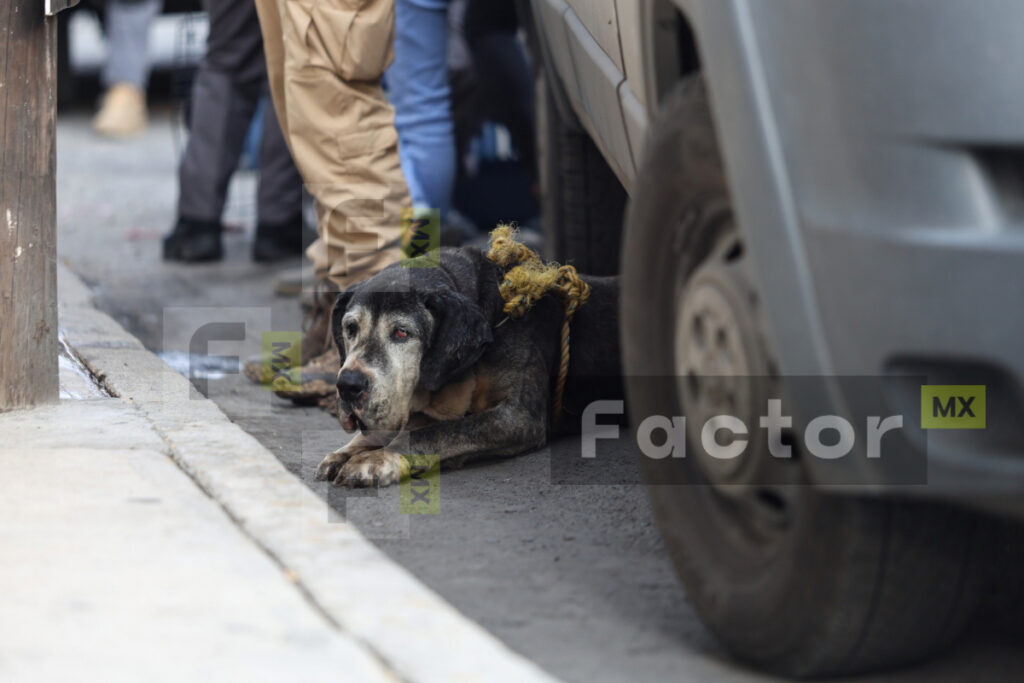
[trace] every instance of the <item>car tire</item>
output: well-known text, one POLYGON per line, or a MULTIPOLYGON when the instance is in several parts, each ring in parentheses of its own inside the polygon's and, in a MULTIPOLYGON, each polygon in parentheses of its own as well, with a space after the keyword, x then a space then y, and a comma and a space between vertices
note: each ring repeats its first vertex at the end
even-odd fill
POLYGON ((620 243, 627 195, 619 180, 587 133, 566 120, 556 102, 549 79, 551 75, 540 68, 537 80, 537 117, 542 213, 546 255, 560 262, 573 264, 582 272, 593 275, 612 275, 619 273, 620 243))
MULTIPOLYGON (((979 603, 991 538, 978 516, 953 507, 866 497, 827 495, 808 485, 802 466, 789 471, 785 493, 775 491, 766 478, 726 495, 697 457, 653 459, 642 456, 641 467, 666 548, 701 619, 734 655, 759 667, 786 676, 844 675, 907 663, 935 652, 958 634, 979 603), (771 514, 759 511, 759 500, 771 514)), ((748 267, 739 267, 747 257, 734 219, 703 78, 698 74, 680 83, 666 99, 654 125, 626 222, 624 242, 622 335, 631 421, 634 426, 649 415, 686 415, 688 403, 679 376, 678 322, 695 287, 718 288, 723 306, 740 307, 748 322, 731 327, 750 373, 776 373, 763 325, 757 325, 758 292, 748 267)))

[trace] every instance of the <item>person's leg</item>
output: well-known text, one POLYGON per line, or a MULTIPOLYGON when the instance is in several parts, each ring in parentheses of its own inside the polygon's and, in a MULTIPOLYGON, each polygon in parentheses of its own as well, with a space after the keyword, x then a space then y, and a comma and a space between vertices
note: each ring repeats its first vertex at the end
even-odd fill
POLYGON ((302 232, 302 179, 294 163, 277 119, 275 107, 269 106, 264 110, 259 160, 260 177, 257 192, 257 228, 253 246, 253 260, 261 262, 274 261, 301 254, 302 232))
POLYGON ((469 0, 464 23, 464 33, 475 63, 488 115, 507 126, 516 150, 536 183, 537 177, 533 74, 527 61, 525 50, 518 39, 519 23, 515 0, 469 0))
MULTIPOLYGON (((285 142, 289 146, 294 164, 294 153, 291 149, 290 133, 287 128, 287 102, 285 97, 284 74, 285 50, 279 0, 255 0, 263 37, 268 77, 273 107, 285 142)), ((313 279, 301 285, 301 289, 311 290, 316 288, 317 282, 328 278, 330 263, 322 231, 323 219, 318 224, 319 236, 306 251, 306 255, 311 261, 313 268, 313 279)), ((322 214, 317 201, 318 213, 322 214)), ((305 351, 302 358, 307 358, 305 351)))
POLYGON ((265 74, 259 29, 253 4, 231 0, 207 0, 203 3, 209 15, 210 27, 206 52, 197 73, 192 92, 189 139, 179 169, 178 225, 165 242, 165 258, 186 261, 198 261, 220 258, 220 224, 230 179, 237 165, 248 128, 259 99, 265 74))
POLYGON ((274 103, 294 159, 309 190, 317 200, 320 239, 307 252, 313 260, 327 266, 331 279, 342 288, 371 276, 398 260, 402 209, 411 205, 399 160, 397 136, 394 127, 394 113, 381 87, 381 76, 391 60, 394 31, 394 0, 317 0, 311 4, 276 0, 277 17, 271 17, 271 0, 257 0, 269 46, 275 29, 283 35, 281 65, 273 64, 275 47, 267 51, 274 103))
POLYGON ((512 142, 531 178, 537 180, 535 121, 533 102, 533 77, 521 45, 515 33, 497 31, 475 36, 468 42, 475 61, 488 116, 505 125, 511 134, 512 142))
POLYGON ((98 133, 111 136, 128 136, 142 131, 147 123, 145 93, 149 72, 147 48, 150 25, 162 8, 163 0, 110 0, 106 6, 105 19, 106 33, 109 50, 108 57, 101 74, 101 83, 106 91, 100 108, 94 120, 94 128, 98 133))
POLYGON ((263 120, 260 153, 260 176, 257 200, 257 215, 260 223, 277 224, 288 222, 301 214, 302 208, 302 178, 293 161, 277 118, 275 109, 271 106, 266 108, 263 120))
POLYGON ((230 75, 216 69, 200 67, 193 87, 190 114, 191 125, 188 141, 179 170, 179 191, 178 214, 185 218, 218 223, 223 212, 229 181, 236 167, 245 139, 249 122, 255 109, 258 91, 248 93, 235 87, 230 75))
POLYGON ((452 118, 447 63, 448 0, 396 0, 397 21, 395 43, 395 61, 388 73, 388 85, 396 113, 395 122, 400 142, 402 164, 415 207, 439 209, 444 219, 449 208, 457 171, 454 126, 452 118))
POLYGON ((108 57, 101 74, 102 85, 106 88, 122 83, 129 84, 142 90, 146 87, 149 75, 148 48, 148 35, 150 26, 162 9, 163 0, 109 0, 106 6, 105 19, 105 30, 109 48, 108 57))

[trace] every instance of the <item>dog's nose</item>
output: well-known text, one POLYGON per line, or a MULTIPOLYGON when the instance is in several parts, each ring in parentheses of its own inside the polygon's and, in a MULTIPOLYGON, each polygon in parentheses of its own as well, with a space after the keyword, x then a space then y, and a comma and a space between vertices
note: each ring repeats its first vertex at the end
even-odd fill
POLYGON ((344 370, 339 375, 337 383, 337 387, 340 397, 344 400, 350 403, 357 403, 362 395, 369 388, 369 379, 364 373, 352 370, 344 370))

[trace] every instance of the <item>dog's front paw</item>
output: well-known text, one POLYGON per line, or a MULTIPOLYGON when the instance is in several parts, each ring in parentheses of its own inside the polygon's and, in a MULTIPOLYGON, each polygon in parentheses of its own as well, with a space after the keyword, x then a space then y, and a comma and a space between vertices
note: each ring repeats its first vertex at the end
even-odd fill
POLYGON ((317 468, 315 475, 317 481, 335 481, 342 466, 354 456, 375 450, 386 444, 379 442, 360 433, 346 444, 326 457, 317 468))
POLYGON ((405 462, 401 455, 389 450, 378 450, 353 456, 343 465, 333 482, 336 486, 346 486, 351 488, 364 487, 382 487, 397 484, 401 479, 405 462))
POLYGON ((352 456, 351 452, 344 447, 325 457, 322 462, 318 465, 314 476, 317 481, 333 481, 337 476, 342 467, 352 456))

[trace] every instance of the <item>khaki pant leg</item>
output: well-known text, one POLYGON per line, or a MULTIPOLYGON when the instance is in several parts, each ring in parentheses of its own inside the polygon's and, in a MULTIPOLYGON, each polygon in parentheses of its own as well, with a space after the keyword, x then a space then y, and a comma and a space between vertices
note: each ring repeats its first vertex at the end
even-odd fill
POLYGON ((344 288, 374 274, 400 258, 401 210, 412 205, 401 169, 393 110, 381 89, 381 77, 393 58, 394 0, 257 0, 265 35, 271 30, 270 8, 276 5, 283 55, 279 72, 272 63, 277 48, 268 42, 266 48, 273 97, 294 158, 306 184, 317 201, 320 239, 308 252, 317 267, 325 256, 331 279, 344 288))
MULTIPOLYGON (((283 134, 294 159, 295 155, 292 149, 291 135, 287 127, 287 114, 284 81, 284 66, 285 56, 280 6, 281 0, 255 0, 262 33, 272 102, 283 134)), ((322 239, 318 237, 307 250, 307 256, 312 261, 317 278, 328 273, 329 265, 326 247, 322 239)), ((310 287, 314 283, 305 283, 310 287)))

